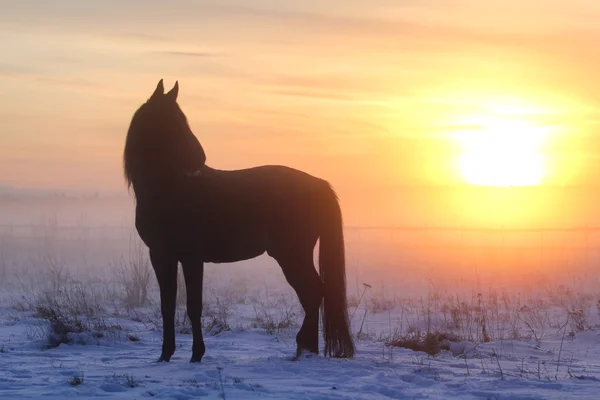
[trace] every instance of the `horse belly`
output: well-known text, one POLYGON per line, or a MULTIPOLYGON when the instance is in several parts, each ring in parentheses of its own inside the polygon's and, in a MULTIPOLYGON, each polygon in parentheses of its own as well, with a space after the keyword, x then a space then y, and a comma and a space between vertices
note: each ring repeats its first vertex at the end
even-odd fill
POLYGON ((257 234, 225 234, 213 236, 213 237, 204 241, 204 245, 202 250, 204 262, 221 263, 225 263, 241 261, 251 259, 259 256, 265 252, 267 247, 267 241, 265 235, 257 234))

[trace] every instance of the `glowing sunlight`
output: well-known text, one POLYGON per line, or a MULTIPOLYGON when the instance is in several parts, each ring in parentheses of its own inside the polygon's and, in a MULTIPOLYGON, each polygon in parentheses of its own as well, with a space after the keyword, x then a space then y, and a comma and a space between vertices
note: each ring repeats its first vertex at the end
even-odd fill
POLYGON ((463 125, 468 125, 469 129, 458 132, 457 136, 462 149, 458 162, 459 171, 462 178, 470 184, 496 186, 533 186, 541 183, 546 173, 546 161, 541 151, 541 147, 549 133, 547 129, 524 120, 518 119, 487 117, 474 117, 463 120, 463 125))

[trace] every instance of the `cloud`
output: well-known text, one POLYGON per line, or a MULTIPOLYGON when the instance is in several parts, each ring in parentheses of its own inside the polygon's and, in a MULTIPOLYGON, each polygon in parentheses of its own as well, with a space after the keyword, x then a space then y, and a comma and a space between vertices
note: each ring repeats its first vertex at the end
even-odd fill
POLYGON ((223 53, 204 52, 198 51, 158 51, 157 54, 162 55, 172 56, 191 57, 205 58, 225 56, 227 54, 223 53))
POLYGON ((8 77, 8 76, 12 76, 27 75, 35 73, 35 69, 30 66, 8 63, 0 63, 0 75, 8 77))
MULTIPOLYGON (((293 8, 285 1, 269 8, 264 5, 273 3, 232 1, 227 4, 218 4, 214 2, 195 2, 179 0, 168 3, 153 0, 120 2, 117 7, 114 2, 83 2, 72 0, 58 0, 51 2, 37 0, 25 2, 11 2, 4 6, 0 19, 9 28, 31 31, 51 29, 83 34, 91 34, 126 38, 144 41, 169 41, 175 38, 193 43, 198 37, 190 37, 189 33, 210 31, 219 36, 235 29, 246 34, 234 35, 239 42, 251 40, 257 35, 276 32, 280 33, 274 39, 282 38, 302 40, 298 36, 320 37, 335 36, 337 41, 341 38, 380 41, 383 46, 393 44, 397 48, 403 48, 410 39, 419 41, 430 40, 468 44, 473 43, 503 46, 547 46, 547 41, 552 40, 553 45, 570 44, 583 38, 581 32, 560 30, 555 33, 520 32, 516 27, 511 33, 494 32, 493 26, 488 29, 474 28, 464 24, 460 26, 447 17, 445 21, 428 22, 412 17, 382 19, 374 16, 371 10, 377 8, 378 4, 364 5, 364 17, 344 14, 334 3, 329 7, 325 4, 319 13, 308 11, 308 6, 303 9, 293 8), (248 6, 258 3, 264 6, 248 6), (224 32, 218 32, 219 26, 224 32)), ((441 1, 428 2, 426 9, 444 11, 449 6, 441 1)), ((379 7, 389 6, 390 2, 380 2, 379 7)))
POLYGON ((103 85, 96 84, 92 82, 84 80, 61 77, 54 77, 41 75, 33 73, 3 72, 0 71, 0 78, 24 80, 54 84, 62 86, 67 86, 84 90, 97 89, 101 89, 103 85))
POLYGON ((300 97, 312 99, 325 100, 346 101, 351 100, 355 100, 354 96, 332 92, 323 91, 307 90, 274 89, 268 89, 263 92, 280 95, 295 97, 300 97))
POLYGON ((141 33, 136 33, 127 32, 111 35, 105 35, 108 37, 113 37, 117 39, 123 39, 135 41, 140 42, 150 43, 165 42, 169 42, 172 40, 167 37, 162 35, 141 33))

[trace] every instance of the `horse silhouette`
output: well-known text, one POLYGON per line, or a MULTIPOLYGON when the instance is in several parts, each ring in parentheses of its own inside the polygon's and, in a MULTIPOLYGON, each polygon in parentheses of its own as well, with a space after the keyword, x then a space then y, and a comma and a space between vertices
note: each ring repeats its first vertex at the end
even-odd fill
POLYGON ((296 358, 306 351, 319 354, 319 310, 321 308, 325 356, 346 358, 353 357, 355 349, 349 327, 347 310, 344 243, 341 211, 337 196, 328 182, 298 170, 283 166, 270 165, 238 170, 217 170, 206 165, 206 155, 177 102, 179 88, 178 83, 165 94, 162 78, 152 95, 133 115, 127 135, 123 158, 125 179, 134 192, 136 201, 135 224, 139 236, 149 249, 150 260, 159 283, 163 329, 163 344, 159 361, 169 361, 175 350, 174 320, 176 304, 178 262, 182 265, 187 293, 187 312, 192 325, 193 339, 191 362, 200 362, 206 350, 201 327, 203 276, 204 263, 224 263, 251 259, 266 252, 278 262, 288 282, 297 294, 306 316, 296 337, 296 358), (319 274, 313 262, 313 252, 319 239, 319 274))

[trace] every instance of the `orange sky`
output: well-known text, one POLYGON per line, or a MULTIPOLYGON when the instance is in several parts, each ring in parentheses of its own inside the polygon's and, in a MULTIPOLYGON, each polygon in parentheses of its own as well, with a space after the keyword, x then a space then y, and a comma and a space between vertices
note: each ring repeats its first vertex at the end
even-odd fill
POLYGON ((596 184, 600 175, 596 127, 599 121, 600 89, 597 67, 600 63, 600 1, 475 0, 311 0, 302 2, 257 0, 199 1, 110 1, 96 2, 31 0, 3 5, 0 23, 0 81, 5 95, 0 97, 0 186, 124 190, 121 169, 121 155, 126 131, 133 111, 149 96, 160 77, 167 86, 179 79, 181 104, 213 167, 232 169, 264 164, 286 164, 328 179, 343 192, 354 193, 379 187, 463 183, 456 166, 459 147, 453 135, 470 116, 518 116, 536 125, 552 127, 557 133, 541 149, 548 157, 546 184, 596 184))

